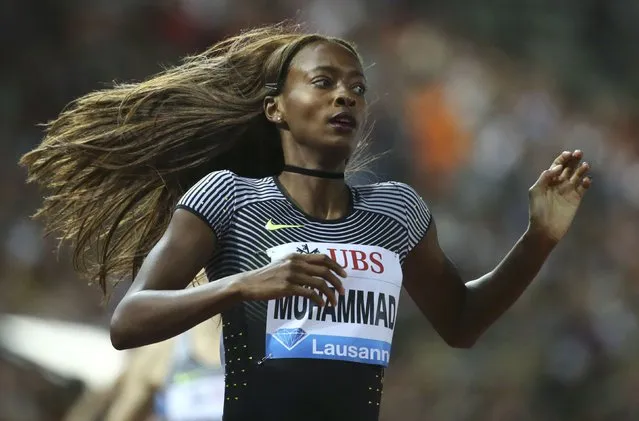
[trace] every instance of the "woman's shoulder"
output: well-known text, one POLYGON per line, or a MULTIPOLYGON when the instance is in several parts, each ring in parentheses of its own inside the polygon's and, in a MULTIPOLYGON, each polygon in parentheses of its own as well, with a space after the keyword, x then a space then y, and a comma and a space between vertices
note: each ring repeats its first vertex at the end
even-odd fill
POLYGON ((417 198, 421 200, 421 196, 410 184, 393 180, 355 186, 353 188, 361 198, 370 200, 377 199, 385 199, 391 201, 396 201, 406 203, 414 202, 417 198))
POLYGON ((235 189, 260 189, 265 186, 273 184, 272 177, 260 178, 250 178, 241 176, 230 170, 223 169, 213 171, 207 174, 196 182, 194 186, 205 186, 203 185, 212 186, 225 186, 232 187, 235 189))

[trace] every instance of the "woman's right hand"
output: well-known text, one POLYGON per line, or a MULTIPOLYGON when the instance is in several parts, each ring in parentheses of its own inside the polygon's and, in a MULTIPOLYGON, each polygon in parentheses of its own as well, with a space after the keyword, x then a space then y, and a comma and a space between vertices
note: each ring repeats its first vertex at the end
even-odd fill
POLYGON ((327 255, 321 254, 291 254, 280 260, 275 261, 265 267, 249 272, 239 280, 240 293, 243 301, 262 301, 291 296, 300 296, 311 299, 320 306, 324 306, 325 302, 321 295, 326 296, 334 306, 337 306, 337 297, 330 287, 334 287, 340 295, 344 295, 344 289, 341 281, 335 274, 344 278, 348 275, 341 266, 327 255))

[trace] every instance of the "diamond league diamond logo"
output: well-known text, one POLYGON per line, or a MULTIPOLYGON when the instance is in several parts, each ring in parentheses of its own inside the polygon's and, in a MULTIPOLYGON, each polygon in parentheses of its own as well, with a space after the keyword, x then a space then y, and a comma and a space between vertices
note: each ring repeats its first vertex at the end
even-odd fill
POLYGON ((279 328, 273 335, 274 338, 284 346, 287 350, 291 350, 300 343, 306 338, 307 334, 303 329, 299 328, 279 328))

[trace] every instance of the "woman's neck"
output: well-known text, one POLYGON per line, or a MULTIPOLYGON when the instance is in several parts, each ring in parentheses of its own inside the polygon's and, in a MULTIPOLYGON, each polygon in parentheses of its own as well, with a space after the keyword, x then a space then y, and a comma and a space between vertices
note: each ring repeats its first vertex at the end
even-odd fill
POLYGON ((279 181, 290 197, 305 213, 315 218, 327 220, 333 220, 342 218, 348 214, 350 205, 350 192, 348 187, 343 179, 330 179, 311 176, 288 172, 283 172, 279 177, 279 181))

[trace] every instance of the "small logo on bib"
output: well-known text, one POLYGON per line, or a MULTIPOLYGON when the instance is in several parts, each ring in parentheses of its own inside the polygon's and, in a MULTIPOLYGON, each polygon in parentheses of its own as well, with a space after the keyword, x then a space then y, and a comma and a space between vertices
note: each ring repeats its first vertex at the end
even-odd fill
POLYGON ((273 335, 274 338, 284 346, 287 350, 291 350, 300 343, 307 337, 307 333, 303 329, 299 328, 279 328, 273 335))
POLYGON ((297 247, 296 252, 302 254, 320 254, 320 252, 318 248, 315 248, 312 250, 311 251, 308 245, 309 244, 304 244, 303 246, 297 247))

